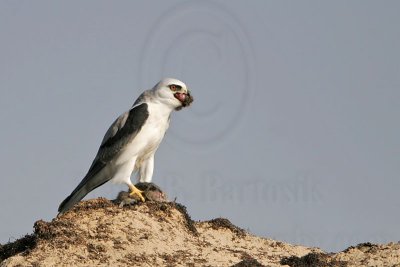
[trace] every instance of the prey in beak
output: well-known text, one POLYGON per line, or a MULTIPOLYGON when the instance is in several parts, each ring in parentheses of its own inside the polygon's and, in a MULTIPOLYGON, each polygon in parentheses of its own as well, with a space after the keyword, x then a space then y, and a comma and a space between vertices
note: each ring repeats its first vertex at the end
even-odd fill
POLYGON ((182 106, 176 108, 175 110, 179 110, 190 105, 193 101, 193 97, 188 89, 187 92, 176 92, 174 95, 174 97, 178 99, 181 102, 182 106))

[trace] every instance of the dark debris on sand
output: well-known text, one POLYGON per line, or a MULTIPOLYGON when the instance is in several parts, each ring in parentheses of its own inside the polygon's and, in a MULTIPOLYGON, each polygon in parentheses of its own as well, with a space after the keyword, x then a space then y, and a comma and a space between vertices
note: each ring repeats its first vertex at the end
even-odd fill
POLYGON ((267 267, 259 262, 255 259, 244 259, 238 263, 231 266, 232 267, 267 267))
POLYGON ((287 257, 282 258, 280 262, 281 265, 288 265, 291 267, 345 267, 347 266, 346 262, 343 262, 332 259, 328 254, 318 253, 310 253, 302 257, 293 256, 287 257))
POLYGON ((23 237, 13 242, 10 242, 4 245, 0 245, 0 262, 1 262, 6 259, 17 254, 25 251, 27 253, 36 246, 37 242, 37 237, 34 233, 30 235, 26 235, 23 237))
POLYGON ((173 203, 174 205, 177 210, 180 211, 183 216, 184 216, 186 223, 185 222, 187 229, 188 227, 189 231, 196 235, 198 235, 198 232, 194 224, 194 222, 191 218, 187 211, 186 207, 184 205, 174 202, 173 203))
POLYGON ((364 252, 372 252, 377 249, 378 249, 378 245, 370 243, 371 242, 367 242, 365 243, 361 243, 355 246, 351 246, 342 251, 344 252, 348 252, 353 249, 357 249, 364 252))
POLYGON ((228 229, 234 233, 239 237, 243 237, 246 235, 246 231, 238 227, 231 223, 228 219, 224 218, 217 218, 207 221, 206 222, 210 224, 212 229, 218 230, 219 229, 228 229))

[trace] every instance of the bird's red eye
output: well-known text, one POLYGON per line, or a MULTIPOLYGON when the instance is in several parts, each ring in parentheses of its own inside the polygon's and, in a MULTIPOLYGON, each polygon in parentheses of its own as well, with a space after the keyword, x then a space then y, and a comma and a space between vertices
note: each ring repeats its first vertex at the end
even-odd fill
POLYGON ((181 90, 182 88, 182 86, 175 84, 171 84, 167 87, 169 87, 171 91, 175 92, 181 90))
POLYGON ((176 85, 170 85, 170 89, 173 91, 177 91, 178 89, 176 85))

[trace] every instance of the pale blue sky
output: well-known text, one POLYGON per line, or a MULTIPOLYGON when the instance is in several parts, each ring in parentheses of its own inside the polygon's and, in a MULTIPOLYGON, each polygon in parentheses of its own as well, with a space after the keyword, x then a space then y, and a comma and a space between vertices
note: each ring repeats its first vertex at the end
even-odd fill
MULTIPOLYGON (((400 240, 400 201, 398 195, 400 184, 400 52, 400 1, 390 1, 108 1, 0 1, 0 162, 1 169, 0 192, 0 242, 4 243, 31 232, 34 221, 40 219, 51 220, 56 214, 58 205, 75 187, 85 174, 108 127, 119 114, 129 109, 140 92, 151 87, 163 77, 177 77, 189 86, 195 97, 194 105, 173 115, 170 129, 156 156, 154 181, 167 191, 168 195, 185 205, 194 219, 203 220, 222 216, 255 234, 289 242, 321 247, 328 251, 336 251, 360 242, 387 242, 400 240)), ((103 196, 112 199, 124 186, 105 184, 87 197, 103 196)))

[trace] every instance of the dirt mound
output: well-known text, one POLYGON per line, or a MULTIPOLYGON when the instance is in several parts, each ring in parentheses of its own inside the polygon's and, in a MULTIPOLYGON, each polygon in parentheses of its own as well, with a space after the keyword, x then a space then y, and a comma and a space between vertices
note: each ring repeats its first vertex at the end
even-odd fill
POLYGON ((177 203, 165 202, 149 202, 121 207, 112 201, 100 198, 79 203, 71 210, 49 222, 39 221, 34 224, 34 233, 26 236, 12 243, 0 246, 0 266, 158 266, 296 266, 373 266, 367 264, 376 264, 374 266, 400 266, 400 251, 399 244, 378 245, 360 245, 336 254, 327 254, 319 249, 292 245, 269 239, 257 237, 235 226, 226 219, 220 218, 202 222, 193 222, 183 206, 177 203))

